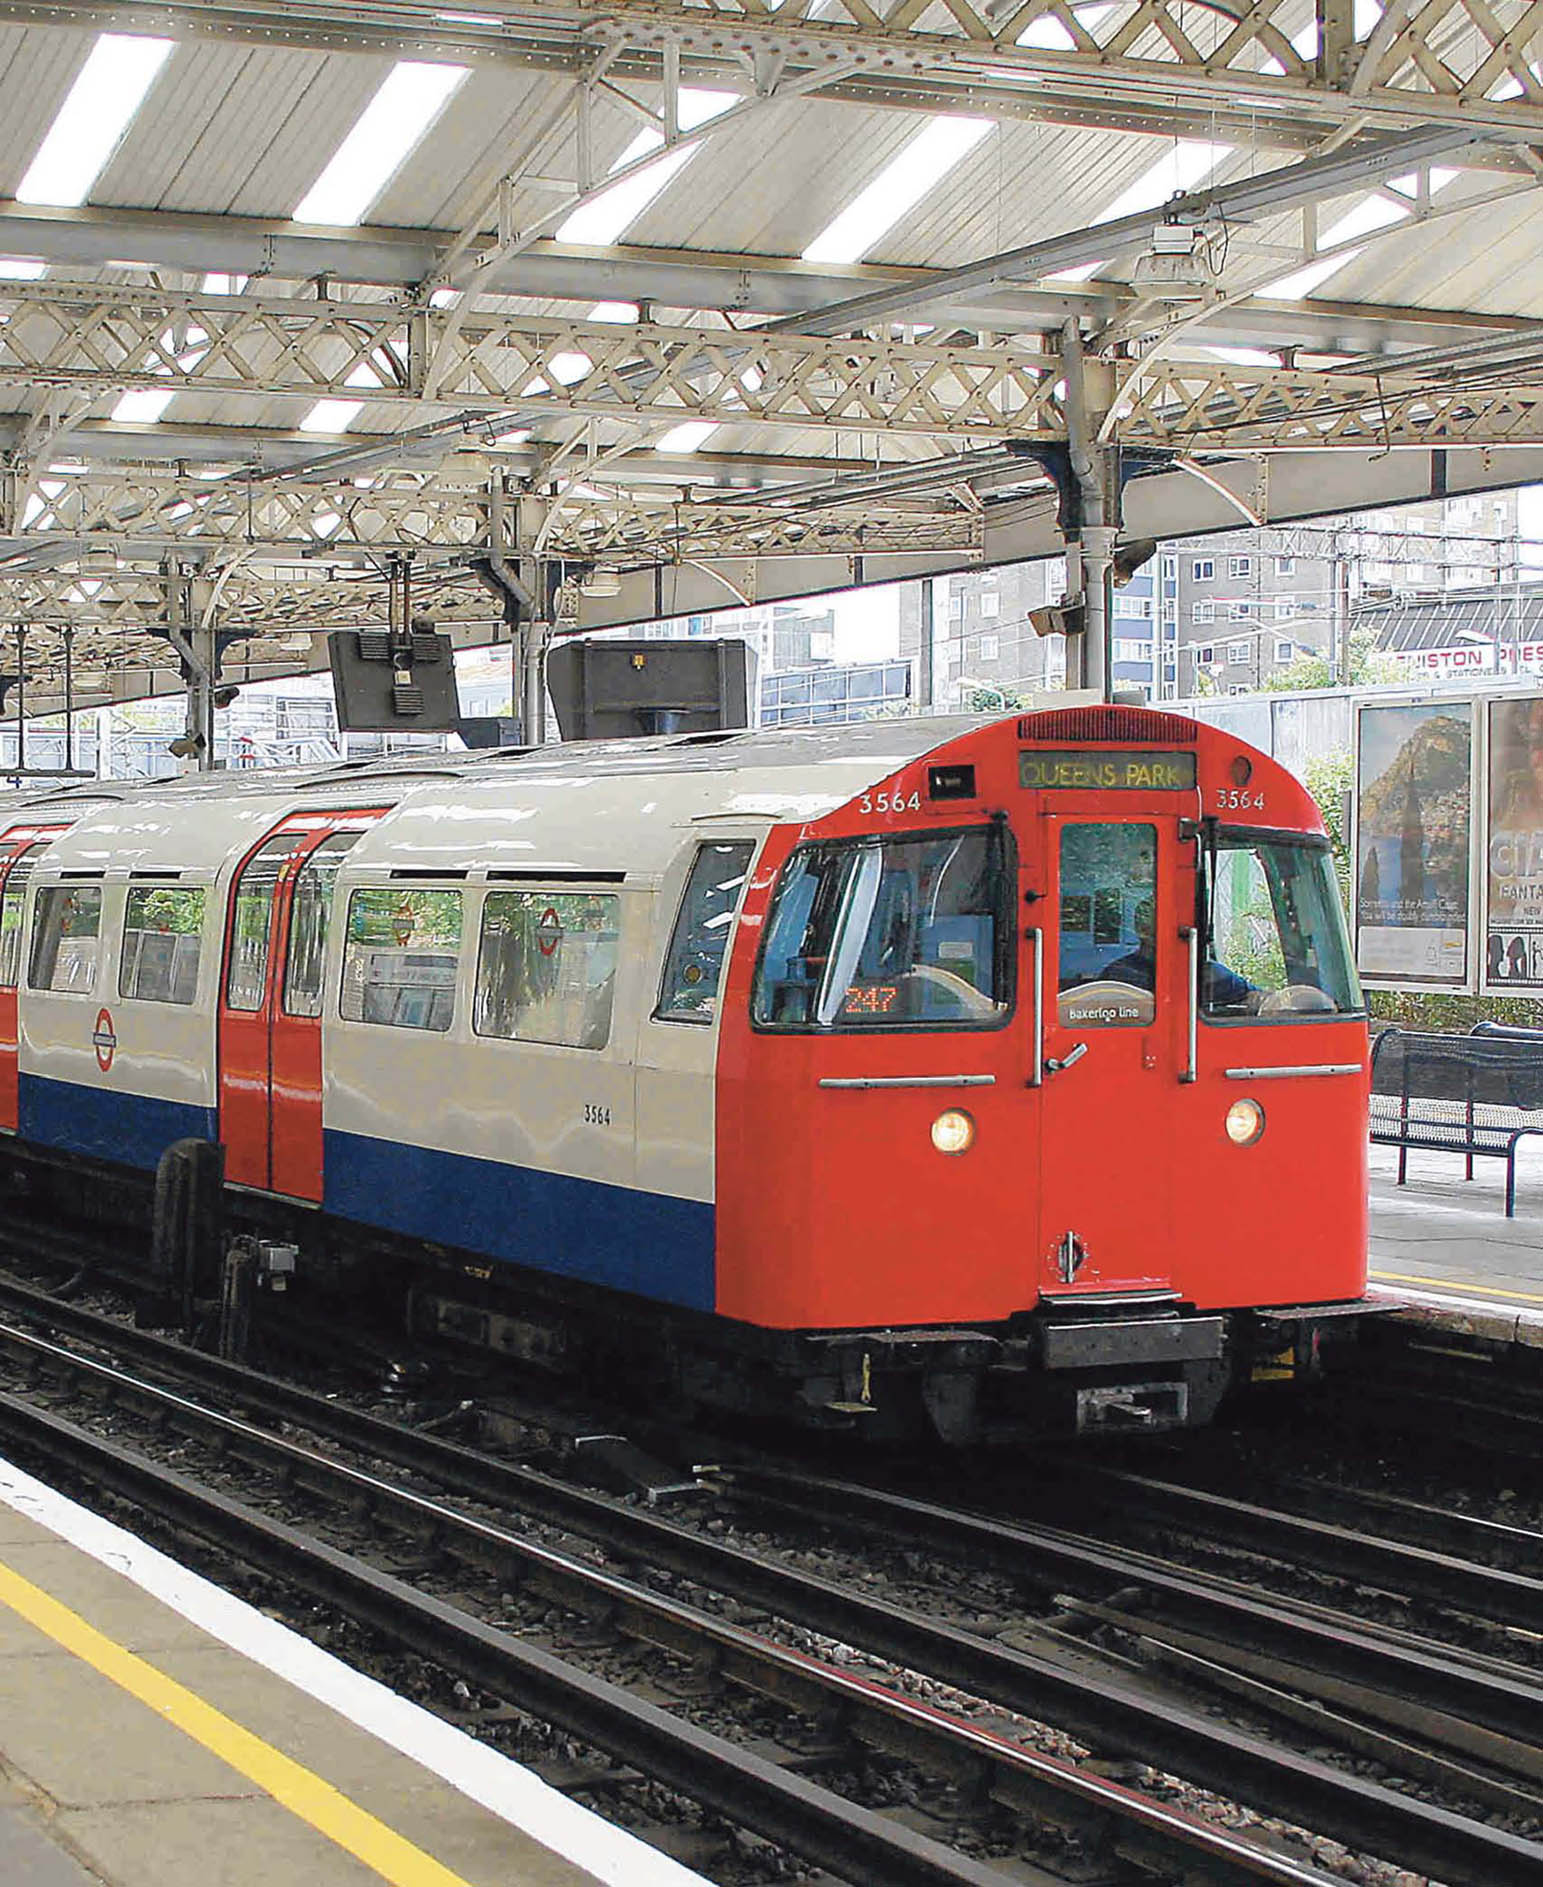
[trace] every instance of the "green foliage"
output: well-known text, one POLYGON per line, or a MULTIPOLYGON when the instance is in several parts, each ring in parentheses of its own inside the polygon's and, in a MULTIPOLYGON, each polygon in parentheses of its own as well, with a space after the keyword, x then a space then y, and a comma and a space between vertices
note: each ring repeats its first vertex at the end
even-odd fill
POLYGON ((193 935, 201 930, 205 905, 205 892, 201 889, 166 887, 146 891, 136 890, 130 893, 127 929, 179 935, 193 935))
POLYGON ((975 686, 968 699, 967 711, 980 714, 999 713, 1009 713, 1022 710, 1026 704, 1016 691, 988 686, 975 686))
POLYGON ((1543 999, 1478 996, 1442 993, 1417 993, 1389 990, 1368 991, 1368 1003, 1371 1016, 1412 1030, 1466 1032, 1478 1021, 1494 1021, 1530 1027, 1543 1027, 1543 999))
POLYGON ((382 889, 356 891, 352 902, 349 920, 349 942, 377 948, 399 947, 420 950, 444 947, 460 949, 462 895, 456 891, 382 889))
POLYGON ((1350 639, 1350 672, 1348 678, 1334 678, 1327 654, 1301 653, 1289 666, 1266 679, 1262 685, 1264 691, 1300 691, 1326 688, 1337 685, 1364 686, 1385 682, 1394 682, 1405 678, 1395 656, 1377 650, 1375 630, 1353 630, 1350 639))

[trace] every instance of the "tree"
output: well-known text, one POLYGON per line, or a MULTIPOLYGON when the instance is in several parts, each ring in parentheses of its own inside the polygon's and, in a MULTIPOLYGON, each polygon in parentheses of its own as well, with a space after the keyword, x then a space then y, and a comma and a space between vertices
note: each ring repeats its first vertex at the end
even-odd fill
POLYGON ((1271 676, 1262 683, 1263 691, 1301 691, 1343 685, 1358 687, 1404 679, 1403 671, 1394 655, 1377 649, 1375 630, 1353 630, 1350 637, 1348 677, 1334 677, 1328 656, 1320 653, 1302 653, 1286 668, 1271 676))
POLYGON ((988 685, 975 685, 969 697, 968 711, 974 713, 1009 713, 1022 710, 1024 702, 1017 692, 988 685))

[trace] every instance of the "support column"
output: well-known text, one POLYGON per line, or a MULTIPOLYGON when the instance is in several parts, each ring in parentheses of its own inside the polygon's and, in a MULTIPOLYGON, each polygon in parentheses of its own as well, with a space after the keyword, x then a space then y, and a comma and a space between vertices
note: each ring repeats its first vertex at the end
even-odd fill
POLYGON ((935 661, 935 599, 934 578, 926 577, 919 581, 919 658, 918 687, 920 708, 925 713, 933 712, 936 702, 935 661))
POLYGON ((1067 549, 1068 599, 1081 601, 1084 625, 1079 651, 1068 645, 1068 686, 1096 690, 1105 701, 1112 697, 1112 585, 1113 555, 1119 527, 1119 496, 1111 448, 1097 442, 1107 402, 1109 373, 1099 364, 1085 361, 1081 330, 1075 318, 1067 319, 1062 330, 1069 459, 1078 490, 1080 524, 1075 544, 1069 536, 1067 549))

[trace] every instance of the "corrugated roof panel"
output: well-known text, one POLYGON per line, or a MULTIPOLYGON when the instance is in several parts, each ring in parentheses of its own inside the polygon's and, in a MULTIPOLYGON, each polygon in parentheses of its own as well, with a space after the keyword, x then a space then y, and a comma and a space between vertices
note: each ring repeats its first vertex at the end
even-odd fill
POLYGON ((6 197, 13 196, 95 42, 95 33, 49 28, 6 28, 0 29, 0 188, 6 197))
MULTIPOLYGON (((571 87, 549 75, 502 68, 472 70, 372 211, 370 221, 391 226, 459 229, 511 170, 561 176, 572 175, 572 114, 567 113, 533 145, 532 138, 571 87)), ((603 167, 631 138, 636 123, 618 108, 602 109, 596 117, 596 159, 603 167)), ((548 208, 556 199, 552 192, 528 190, 517 198, 517 215, 548 208)))
MULTIPOLYGON (((226 212, 273 144, 288 142, 289 103, 316 79, 327 62, 323 55, 277 49, 259 49, 191 41, 179 47, 161 78, 168 91, 151 96, 98 185, 93 199, 105 203, 199 212, 226 212)), ((266 214, 284 214, 293 204, 270 200, 263 208, 266 214)))
POLYGON ((624 234, 629 242, 692 246, 723 251, 798 255, 859 190, 878 174, 918 127, 916 116, 810 101, 773 105, 755 117, 708 137, 696 156, 624 234))

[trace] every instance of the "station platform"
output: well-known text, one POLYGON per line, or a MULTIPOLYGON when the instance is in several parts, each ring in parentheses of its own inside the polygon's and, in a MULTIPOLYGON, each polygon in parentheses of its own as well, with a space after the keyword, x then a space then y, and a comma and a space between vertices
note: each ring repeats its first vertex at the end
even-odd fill
POLYGON ((0 1880, 8 1887, 346 1887, 384 1881, 407 1887, 704 1887, 702 1877, 551 1789, 535 1775, 0 1459, 0 1880))
POLYGON ((1409 1152, 1407 1184, 1397 1186, 1398 1151, 1374 1145, 1370 1150, 1370 1287, 1374 1294, 1399 1302, 1407 1319, 1495 1342, 1512 1342, 1543 1348, 1543 1143, 1524 1140, 1517 1156, 1516 1216, 1505 1218, 1503 1160, 1476 1159, 1474 1179, 1465 1181, 1463 1157, 1447 1153, 1409 1152))

